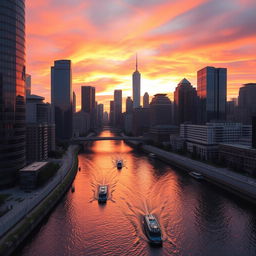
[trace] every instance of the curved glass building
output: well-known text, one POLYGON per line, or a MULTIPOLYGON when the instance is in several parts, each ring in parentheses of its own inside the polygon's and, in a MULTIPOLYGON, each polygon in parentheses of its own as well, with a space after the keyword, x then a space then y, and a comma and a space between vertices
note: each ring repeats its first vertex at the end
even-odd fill
POLYGON ((25 72, 25 0, 1 0, 0 3, 0 188, 12 185, 16 179, 17 171, 25 165, 25 72))

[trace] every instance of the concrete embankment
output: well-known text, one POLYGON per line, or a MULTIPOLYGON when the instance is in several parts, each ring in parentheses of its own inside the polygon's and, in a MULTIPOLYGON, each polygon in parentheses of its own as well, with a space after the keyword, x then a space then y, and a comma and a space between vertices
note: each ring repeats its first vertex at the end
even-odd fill
MULTIPOLYGON (((157 157, 157 158, 162 160, 173 166, 174 166, 187 172, 195 171, 200 173, 204 176, 206 180, 244 199, 251 202, 256 203, 256 180, 254 179, 229 170, 226 168, 220 168, 207 164, 173 153, 163 150, 153 146, 147 145, 142 145, 141 144, 139 148, 148 153, 154 153, 157 157)), ((128 144, 135 147, 139 146, 136 142, 129 142, 128 144)))
POLYGON ((1 238, 0 243, 0 256, 7 256, 12 254, 17 248, 31 233, 42 221, 50 212, 70 187, 77 172, 78 162, 78 158, 77 156, 79 148, 78 146, 72 146, 72 152, 70 160, 70 165, 66 165, 69 168, 65 176, 63 177, 61 182, 41 201, 14 226, 1 238))

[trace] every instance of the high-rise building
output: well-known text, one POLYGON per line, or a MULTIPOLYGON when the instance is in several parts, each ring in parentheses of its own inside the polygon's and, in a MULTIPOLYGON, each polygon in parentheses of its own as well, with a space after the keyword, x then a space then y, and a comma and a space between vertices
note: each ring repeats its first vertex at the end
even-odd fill
POLYGON ((162 125, 171 125, 172 123, 172 105, 171 100, 165 95, 167 94, 155 94, 150 104, 150 122, 151 126, 162 125))
POLYGON ((114 93, 114 126, 116 127, 120 127, 121 123, 122 115, 122 90, 115 90, 114 93))
POLYGON ((81 110, 85 112, 90 113, 95 109, 95 87, 89 86, 82 86, 81 89, 81 110))
POLYGON ((114 101, 110 101, 110 107, 109 120, 110 126, 113 126, 114 124, 114 101))
POLYGON ((227 87, 227 69, 223 68, 205 67, 197 72, 197 91, 199 98, 199 108, 198 106, 199 114, 199 123, 205 123, 210 121, 214 121, 226 120, 226 109, 227 87))
POLYGON ((127 97, 126 102, 126 113, 132 113, 133 109, 133 99, 132 101, 131 97, 127 97))
POLYGON ((252 115, 253 117, 256 113, 256 83, 247 83, 249 84, 244 84, 244 86, 240 88, 239 92, 238 103, 239 113, 240 121, 245 124, 249 124, 251 123, 252 115))
POLYGON ((252 119, 252 148, 256 149, 256 116, 253 116, 252 119))
POLYGON ((73 92, 73 113, 76 113, 76 95, 74 91, 73 92))
POLYGON ((109 123, 109 117, 108 112, 105 111, 103 115, 103 123, 104 125, 108 125, 109 123))
POLYGON ((15 183, 17 171, 25 166, 25 81, 26 77, 25 60, 25 0, 14 0, 10 1, 1 1, 0 6, 1 19, 0 48, 1 49, 0 54, 0 187, 10 186, 15 183))
POLYGON ((134 73, 133 74, 132 80, 133 88, 133 108, 137 108, 140 107, 140 101, 141 79, 141 75, 138 70, 138 65, 137 54, 136 57, 136 69, 134 73))
POLYGON ((31 93, 31 75, 27 74, 26 75, 26 80, 25 84, 26 86, 25 90, 26 92, 26 96, 30 95, 31 93))
POLYGON ((179 125, 183 123, 188 122, 195 124, 196 123, 197 111, 197 94, 196 90, 187 79, 184 78, 178 85, 175 90, 174 95, 174 117, 175 123, 179 125))
POLYGON ((97 107, 97 114, 98 118, 97 116, 98 123, 98 127, 102 127, 103 125, 103 119, 104 109, 104 105, 102 104, 98 104, 97 107))
POLYGON ((70 139, 72 136, 73 130, 72 132, 73 127, 72 123, 73 119, 73 111, 72 100, 73 96, 72 92, 72 79, 71 60, 57 60, 51 68, 51 100, 53 112, 53 117, 55 122, 56 128, 56 139, 63 140, 70 139))
POLYGON ((55 125, 51 121, 51 105, 48 103, 44 103, 44 97, 39 96, 35 95, 29 95, 26 99, 26 159, 28 164, 35 161, 40 161, 48 159, 48 152, 55 150, 55 125))
POLYGON ((143 108, 148 108, 149 106, 149 94, 146 92, 143 97, 143 108))
POLYGON ((95 96, 95 87, 89 86, 82 86, 81 89, 81 111, 85 112, 90 114, 90 125, 92 130, 94 130, 96 127, 96 122, 97 116, 95 96))

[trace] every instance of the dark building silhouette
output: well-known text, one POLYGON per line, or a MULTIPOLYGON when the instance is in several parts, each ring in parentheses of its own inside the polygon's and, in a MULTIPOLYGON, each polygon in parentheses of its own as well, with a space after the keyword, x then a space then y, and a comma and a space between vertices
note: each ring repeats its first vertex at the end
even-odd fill
POLYGON ((196 90, 187 79, 184 78, 178 85, 175 90, 174 95, 174 117, 175 123, 179 125, 183 123, 188 122, 195 124, 196 123, 197 113, 197 94, 196 90))
POLYGON ((71 60, 57 60, 51 68, 51 99, 53 111, 53 119, 55 120, 56 130, 56 139, 61 140, 66 140, 72 138, 73 128, 73 109, 72 102, 73 96, 72 85, 72 81, 71 60))
POLYGON ((97 113, 95 97, 95 87, 89 86, 82 86, 81 89, 81 111, 84 112, 89 113, 90 115, 90 126, 91 130, 94 130, 96 127, 97 113))
POLYGON ((121 126, 122 114, 122 90, 115 90, 114 93, 114 125, 115 127, 119 127, 121 126))
POLYGON ((252 119, 252 146, 255 150, 256 148, 256 116, 253 116, 252 119))
POLYGON ((238 101, 239 115, 240 121, 245 124, 250 124, 252 116, 256 114, 256 83, 247 83, 249 84, 244 84, 244 86, 240 88, 239 93, 238 101))
POLYGON ((170 100, 166 95, 167 94, 155 94, 150 104, 150 124, 151 126, 160 125, 167 125, 172 124, 172 104, 170 100))
POLYGON ((110 101, 110 109, 109 118, 109 122, 110 126, 113 126, 114 124, 114 101, 110 101))
POLYGON ((48 153, 55 150, 55 125, 52 121, 51 109, 51 104, 44 102, 44 97, 36 95, 31 94, 26 96, 26 162, 29 163, 36 161, 40 161, 48 159, 48 153))
POLYGON ((133 136, 140 136, 149 131, 150 123, 150 112, 149 108, 137 108, 133 110, 132 119, 132 132, 133 136))
POLYGON ((143 108, 148 108, 149 106, 149 94, 146 92, 143 97, 143 108))
POLYGON ((133 99, 132 101, 131 97, 127 97, 126 102, 126 113, 132 113, 133 109, 133 99))
POLYGON ((91 113, 95 108, 95 87, 89 86, 82 86, 81 89, 81 110, 84 112, 91 113))
POLYGON ((73 92, 73 113, 76 113, 76 95, 74 91, 73 92))
POLYGON ((227 69, 223 68, 205 67, 197 72, 197 91, 199 98, 199 105, 198 110, 199 118, 199 122, 203 124, 207 122, 213 121, 222 121, 226 120, 226 108, 227 86, 227 69))
POLYGON ((98 122, 97 125, 98 127, 102 127, 103 125, 103 121, 104 109, 104 105, 102 104, 98 104, 97 107, 97 118, 98 122))
POLYGON ((140 107, 140 99, 141 83, 141 75, 139 71, 138 70, 138 65, 137 54, 136 56, 136 69, 132 76, 133 93, 133 107, 136 108, 140 107))
POLYGON ((15 181, 18 170, 25 166, 25 81, 26 77, 25 62, 25 0, 14 0, 12 1, 1 1, 0 6, 1 18, 0 49, 0 187, 11 186, 15 181))

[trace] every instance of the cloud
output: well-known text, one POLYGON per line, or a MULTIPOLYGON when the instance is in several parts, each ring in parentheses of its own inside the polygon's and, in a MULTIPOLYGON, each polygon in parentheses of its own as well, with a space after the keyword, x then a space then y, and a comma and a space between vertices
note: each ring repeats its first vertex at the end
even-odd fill
POLYGON ((44 95, 48 101, 50 97, 50 67, 56 59, 71 59, 73 72, 73 88, 77 95, 77 101, 80 102, 80 86, 87 84, 94 85, 98 93, 98 101, 106 102, 112 98, 113 89, 124 89, 124 96, 131 95, 131 76, 134 69, 135 52, 139 52, 139 68, 142 75, 142 93, 147 91, 152 95, 158 92, 164 92, 171 93, 182 78, 187 77, 196 87, 196 71, 207 65, 228 67, 228 90, 229 96, 236 96, 239 88, 243 83, 256 81, 256 32, 255 28, 256 20, 256 2, 252 0, 169 0, 111 0, 107 1, 97 0, 38 0, 36 1, 28 1, 27 8, 27 71, 32 74, 33 92, 44 95))

